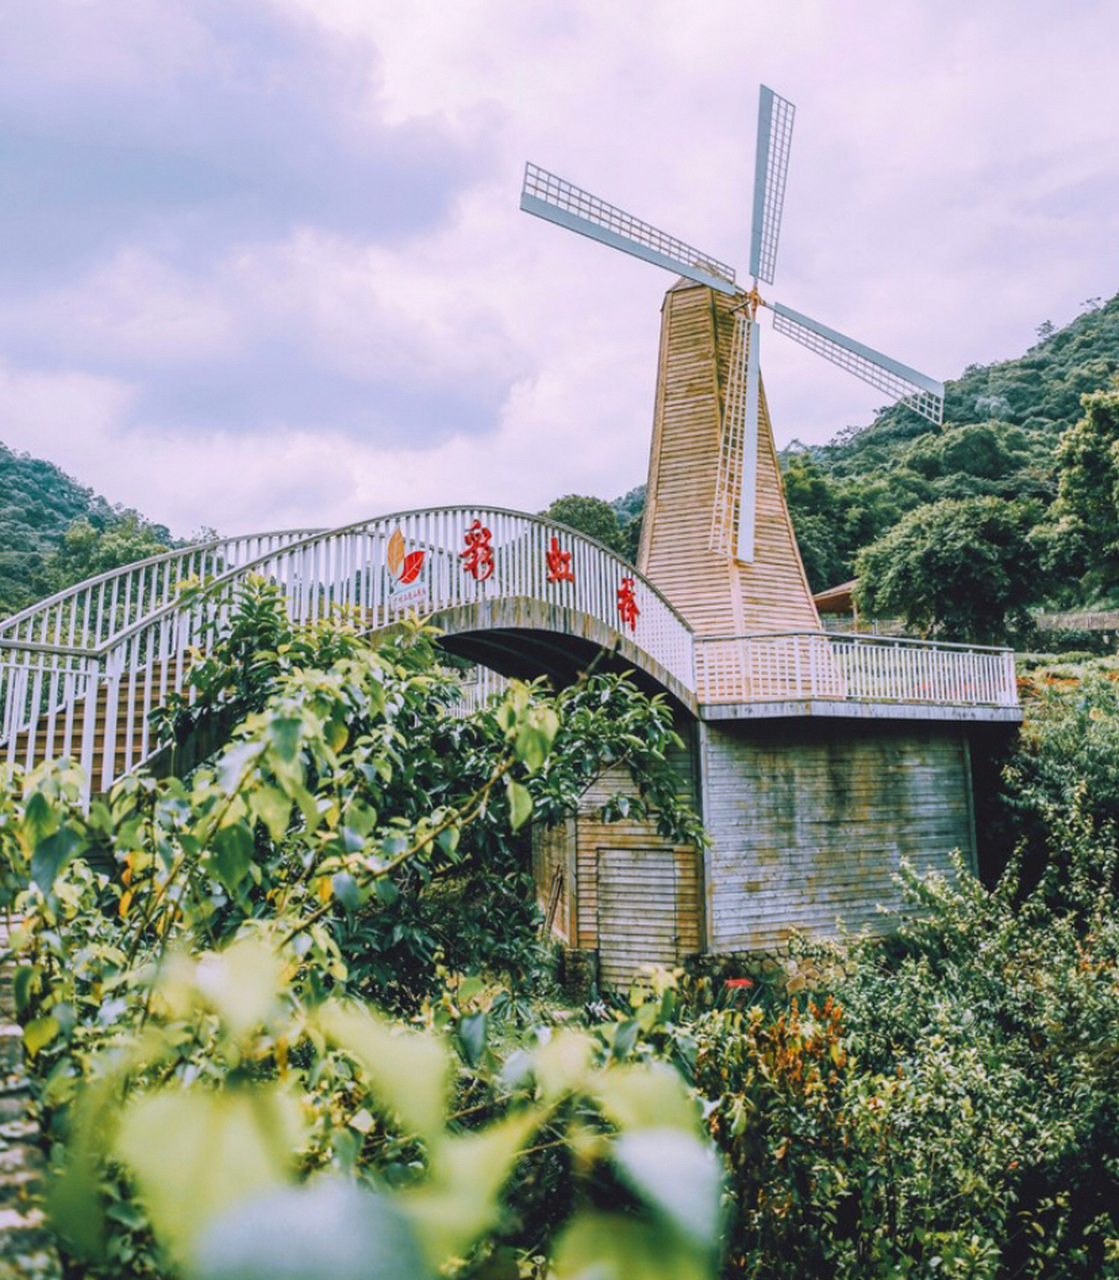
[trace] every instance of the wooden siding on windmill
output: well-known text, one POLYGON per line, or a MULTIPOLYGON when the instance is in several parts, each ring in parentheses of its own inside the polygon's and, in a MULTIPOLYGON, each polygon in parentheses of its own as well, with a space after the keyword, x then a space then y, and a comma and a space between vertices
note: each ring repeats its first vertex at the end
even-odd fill
POLYGON ((736 300, 699 285, 682 282, 668 291, 664 302, 655 414, 639 568, 665 593, 699 635, 726 635, 768 631, 819 630, 820 626, 789 519, 763 389, 759 417, 756 538, 754 562, 737 562, 710 547, 725 395, 733 335, 736 300))
POLYGON ((959 725, 848 725, 817 722, 770 723, 764 728, 704 725, 701 732, 706 827, 714 841, 707 858, 709 949, 718 952, 763 951, 783 948, 793 931, 819 937, 837 934, 838 928, 882 932, 894 927, 905 906, 896 875, 905 859, 919 872, 953 873, 952 851, 959 850, 974 867, 974 840, 967 738, 959 725))

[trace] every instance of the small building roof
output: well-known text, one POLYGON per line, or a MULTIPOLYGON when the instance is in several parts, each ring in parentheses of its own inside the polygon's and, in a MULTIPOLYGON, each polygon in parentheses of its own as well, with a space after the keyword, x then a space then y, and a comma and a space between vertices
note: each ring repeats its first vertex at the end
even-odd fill
POLYGON ((859 580, 854 579, 845 583, 838 585, 815 594, 813 598, 818 612, 822 614, 834 614, 849 613, 854 611, 853 594, 859 580))

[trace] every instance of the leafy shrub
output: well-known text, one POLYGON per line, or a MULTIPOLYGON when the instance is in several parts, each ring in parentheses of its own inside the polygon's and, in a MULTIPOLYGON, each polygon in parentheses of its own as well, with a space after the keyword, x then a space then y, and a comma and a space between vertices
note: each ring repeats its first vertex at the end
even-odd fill
MULTIPOLYGON (((663 797, 670 827, 696 825, 671 794, 662 749, 674 740, 667 711, 618 678, 591 679, 558 701, 522 685, 488 713, 460 722, 442 713, 451 691, 431 665, 428 637, 403 635, 376 654, 345 637, 328 668, 287 666, 293 647, 265 650, 246 633, 241 647, 218 648, 193 715, 244 695, 259 701, 217 758, 184 780, 131 775, 83 813, 80 772, 65 763, 6 778, 1 840, 8 892, 23 912, 14 989, 52 1163, 51 1215, 88 1275, 368 1275, 423 1277, 442 1267, 479 1274, 508 1265, 501 1251, 513 1208, 500 1194, 532 1147, 566 1153, 559 1171, 566 1211, 525 1237, 553 1256, 557 1275, 579 1275, 592 1263, 617 1276, 636 1259, 650 1276, 707 1276, 713 1255, 719 1167, 699 1138, 697 1113, 673 1072, 637 1070, 626 1062, 634 1041, 607 1024, 594 1036, 547 1034, 503 1075, 486 1046, 486 1010, 470 1007, 467 982, 424 1004, 421 995, 443 990, 448 966, 472 953, 456 936, 446 894, 423 907, 431 886, 461 877, 507 909, 485 924, 528 942, 514 888, 487 886, 491 854, 515 867, 514 833, 534 812, 564 814, 599 769, 624 760, 641 779, 648 805, 663 797), (390 1023, 354 997, 416 1010, 427 1035, 390 1023), (621 1218, 600 1190, 612 1186, 632 1212, 621 1218), (230 684, 221 671, 235 659, 251 678, 230 684), (680 1170, 690 1183, 684 1204, 673 1196, 680 1170), (564 731, 569 761, 552 759, 564 731)), ((472 944, 491 953, 496 946, 483 928, 472 944)))

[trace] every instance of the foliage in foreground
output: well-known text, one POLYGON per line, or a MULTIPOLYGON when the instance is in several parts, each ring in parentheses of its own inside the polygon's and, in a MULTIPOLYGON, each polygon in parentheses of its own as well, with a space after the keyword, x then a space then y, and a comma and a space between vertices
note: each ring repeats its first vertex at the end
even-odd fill
MULTIPOLYGON (((274 690, 213 763, 185 781, 130 777, 81 814, 78 772, 63 765, 6 781, 2 831, 9 891, 27 915, 17 937, 16 995, 52 1155, 51 1213, 88 1275, 307 1276, 503 1275, 519 1259, 548 1255, 555 1276, 707 1277, 714 1257, 720 1168, 700 1136, 699 1113, 671 1068, 637 1066, 637 1020, 557 1035, 546 1029, 501 1068, 490 1054, 480 981, 452 977, 447 953, 429 945, 438 907, 410 932, 404 902, 422 903, 440 879, 484 858, 533 814, 563 814, 605 762, 649 763, 656 791, 656 747, 672 735, 665 711, 616 678, 591 679, 557 702, 522 686, 494 711, 464 722, 443 714, 449 692, 417 644, 400 643, 374 655, 333 634, 329 668, 285 667, 283 652, 254 649, 249 666, 272 663, 274 690), (386 1020, 358 996, 418 1009, 420 991, 448 985, 443 997, 420 1007, 411 1026, 386 1020)), ((669 990, 638 1014, 647 1027, 669 1015, 669 990)))
POLYGON ((936 879, 910 882, 915 916, 889 944, 863 943, 844 956, 815 955, 821 973, 854 972, 807 1001, 708 1012, 689 1030, 696 1047, 695 1086, 710 1102, 710 1130, 729 1161, 735 1209, 728 1246, 728 1275, 754 1278, 980 1277, 988 1279, 1119 1276, 1119 926, 1111 886, 1116 853, 1082 821, 1071 821, 1058 836, 1059 871, 1023 897, 1013 870, 992 893, 963 872, 955 885, 936 879))

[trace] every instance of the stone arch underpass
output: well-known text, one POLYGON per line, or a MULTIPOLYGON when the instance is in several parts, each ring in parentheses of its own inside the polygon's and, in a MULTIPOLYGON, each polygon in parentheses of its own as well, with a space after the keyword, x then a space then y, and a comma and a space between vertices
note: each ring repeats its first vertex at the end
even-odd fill
POLYGON ((696 709, 692 631, 659 591, 622 558, 576 531, 537 516, 496 508, 459 506, 394 513, 331 530, 292 530, 215 540, 166 553, 70 587, 0 623, 0 757, 29 766, 45 758, 68 756, 80 760, 98 792, 160 749, 146 713, 186 685, 189 650, 201 642, 204 616, 198 601, 181 598, 185 583, 204 583, 211 615, 229 618, 237 608, 237 588, 255 577, 277 584, 294 619, 307 623, 344 609, 374 632, 413 614, 429 618, 445 632, 444 647, 510 676, 546 675, 561 685, 592 663, 632 669, 645 688, 668 690, 693 715, 696 709))

